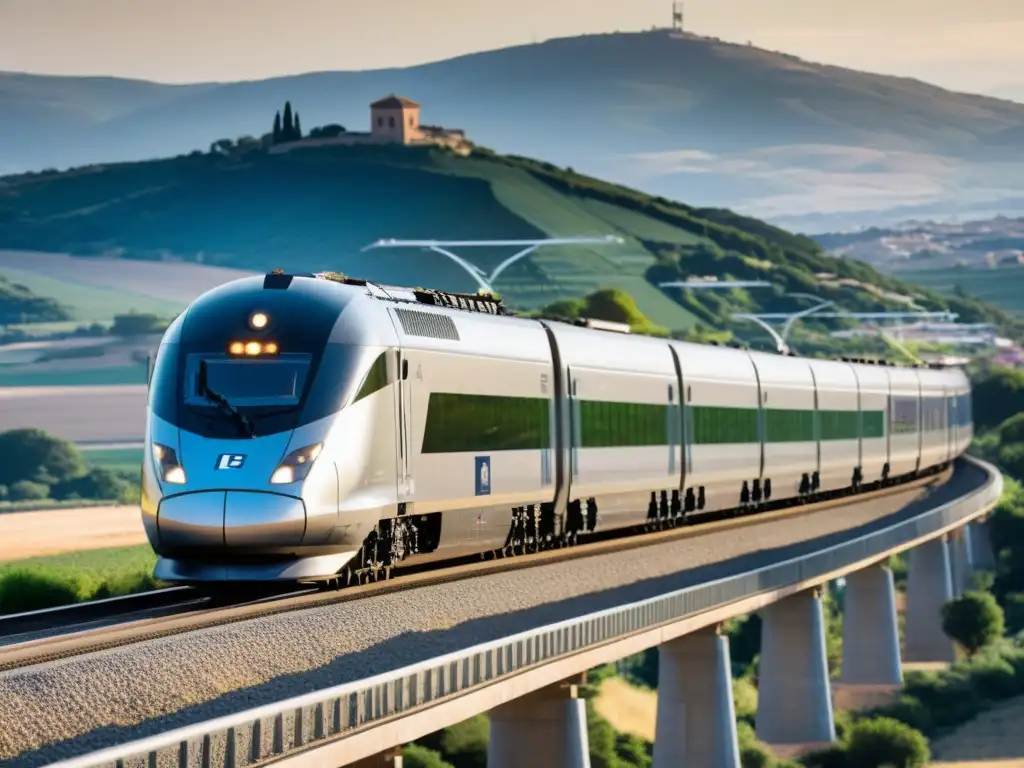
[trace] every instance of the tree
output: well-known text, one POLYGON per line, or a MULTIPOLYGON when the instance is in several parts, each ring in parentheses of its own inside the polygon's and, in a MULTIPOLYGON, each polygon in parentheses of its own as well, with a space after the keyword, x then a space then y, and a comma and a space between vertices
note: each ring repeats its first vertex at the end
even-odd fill
POLYGON ((289 100, 285 105, 283 118, 282 131, 282 140, 286 142, 293 140, 294 130, 294 125, 292 108, 289 100))
POLYGON ((272 140, 274 144, 276 144, 282 141, 282 129, 281 114, 279 110, 275 115, 272 132, 272 140))
POLYGON ((294 139, 297 140, 301 139, 303 135, 302 132, 300 117, 297 110, 294 117, 294 139))
POLYGON ((445 761, 441 755, 436 751, 427 748, 417 744, 411 744, 403 747, 402 760, 403 768, 452 768, 451 764, 445 761))
POLYGON ((926 739, 921 733, 900 722, 890 718, 879 717, 860 721, 853 726, 849 735, 847 750, 847 763, 858 768, 881 768, 886 765, 896 768, 916 768, 926 765, 930 759, 930 753, 926 739))
POLYGON ((1003 611, 992 595, 984 592, 968 591, 961 597, 950 601, 942 607, 942 626, 945 633, 964 648, 971 657, 979 650, 999 638, 1003 635, 1005 625, 1003 611))
POLYGON ((25 480, 14 483, 8 490, 8 498, 13 501, 22 501, 41 500, 46 499, 49 495, 49 488, 46 484, 25 480))
POLYGON ((81 454, 73 444, 39 429, 17 429, 0 434, 0 455, 4 459, 0 464, 0 485, 8 485, 13 497, 15 484, 21 481, 30 481, 50 485, 81 475, 85 470, 85 463, 81 454))

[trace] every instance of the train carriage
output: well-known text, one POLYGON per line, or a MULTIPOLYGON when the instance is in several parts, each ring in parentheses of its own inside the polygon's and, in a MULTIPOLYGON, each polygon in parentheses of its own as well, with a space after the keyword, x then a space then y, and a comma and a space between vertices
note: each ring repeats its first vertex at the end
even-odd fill
POLYGON ((895 478, 910 474, 920 469, 921 449, 921 396, 920 379, 915 369, 903 368, 887 368, 890 389, 888 414, 889 450, 889 467, 888 478, 895 478))
POLYGON ((670 347, 663 341, 579 328, 562 323, 546 323, 559 356, 561 393, 567 404, 566 500, 572 515, 582 515, 589 531, 600 521, 601 526, 622 527, 644 523, 647 518, 671 516, 680 512, 681 438, 678 373, 670 347))
MULTIPOLYGON (((850 487, 860 482, 862 473, 862 436, 871 435, 874 425, 872 406, 867 404, 862 413, 859 383, 854 366, 844 361, 808 360, 817 395, 815 433, 818 443, 818 477, 813 479, 812 487, 823 492, 831 492, 850 487)), ((883 410, 878 408, 877 415, 882 416, 883 410)))
POLYGON ((445 512, 438 550, 447 552, 480 551, 504 547, 509 533, 509 509, 524 509, 535 513, 554 502, 555 387, 551 345, 543 328, 536 322, 478 314, 455 317, 433 308, 398 307, 388 308, 400 333, 402 375, 399 388, 399 423, 405 425, 398 438, 400 468, 399 500, 413 516, 445 512))
POLYGON ((237 280, 201 296, 170 326, 161 343, 150 380, 142 497, 143 525, 158 557, 156 577, 172 582, 315 581, 372 577, 404 560, 444 560, 462 555, 515 554, 571 544, 590 534, 673 525, 725 510, 753 511, 937 469, 959 454, 970 441, 970 386, 962 371, 925 370, 820 361, 648 338, 507 316, 494 298, 378 286, 336 275, 274 275, 237 280))
POLYGON ((750 489, 753 479, 760 477, 761 448, 758 429, 759 390, 756 372, 749 355, 724 348, 670 341, 681 368, 681 384, 685 400, 683 490, 683 512, 711 512, 734 508, 738 505, 744 482, 750 489))
POLYGON ((857 385, 859 401, 861 438, 860 443, 860 482, 865 485, 872 485, 880 482, 890 474, 890 456, 889 451, 891 431, 888 418, 890 398, 890 382, 887 368, 882 366, 852 365, 851 367, 857 380, 857 385))

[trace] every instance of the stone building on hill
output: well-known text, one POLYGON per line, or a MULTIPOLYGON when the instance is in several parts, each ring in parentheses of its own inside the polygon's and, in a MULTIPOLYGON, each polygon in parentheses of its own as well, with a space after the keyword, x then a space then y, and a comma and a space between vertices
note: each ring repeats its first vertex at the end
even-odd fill
POLYGON ((370 104, 370 132, 344 132, 332 137, 308 138, 274 145, 268 151, 273 154, 285 153, 297 149, 320 146, 383 144, 424 145, 445 146, 460 154, 468 155, 473 145, 462 130, 420 124, 420 105, 409 99, 393 94, 370 104))

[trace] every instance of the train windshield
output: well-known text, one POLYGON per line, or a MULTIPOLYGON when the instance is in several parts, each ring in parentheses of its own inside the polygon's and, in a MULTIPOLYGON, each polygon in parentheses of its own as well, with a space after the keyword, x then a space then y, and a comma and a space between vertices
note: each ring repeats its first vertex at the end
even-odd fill
POLYGON ((244 433, 264 436, 290 430, 329 416, 339 410, 349 398, 378 352, 340 344, 326 344, 320 352, 283 353, 272 358, 249 359, 228 357, 221 352, 188 349, 172 343, 163 345, 155 362, 149 397, 151 408, 156 416, 187 431, 213 439, 235 439, 244 433), (200 375, 201 363, 205 363, 205 390, 200 375), (241 415, 250 426, 240 429, 241 415))
POLYGON ((241 359, 219 358, 198 354, 190 354, 185 365, 184 401, 186 405, 202 407, 216 405, 207 392, 212 391, 222 397, 231 405, 239 408, 250 407, 288 408, 297 406, 301 400, 309 373, 312 357, 307 354, 284 355, 271 359, 241 359), (203 361, 206 365, 205 387, 199 370, 203 361))

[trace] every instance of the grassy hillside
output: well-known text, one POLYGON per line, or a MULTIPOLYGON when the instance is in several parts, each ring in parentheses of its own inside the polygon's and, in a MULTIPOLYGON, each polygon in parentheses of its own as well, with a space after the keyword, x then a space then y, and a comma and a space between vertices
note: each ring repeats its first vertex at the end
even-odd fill
MULTIPOLYGON (((328 147, 271 156, 256 148, 227 156, 197 153, 172 159, 0 178, 0 248, 109 256, 150 261, 155 271, 167 257, 244 270, 333 269, 389 283, 474 291, 476 283, 456 264, 430 250, 360 250, 377 238, 456 239, 620 235, 624 245, 545 247, 502 273, 495 286, 516 309, 531 310, 607 288, 624 289, 653 324, 675 331, 704 326, 724 328, 732 311, 793 309, 804 305, 784 293, 801 292, 831 297, 847 309, 897 308, 911 301, 925 308, 954 308, 966 319, 987 319, 1018 331, 1010 317, 977 302, 918 290, 856 262, 827 257, 814 241, 724 210, 694 208, 527 159, 479 150, 467 158, 423 147, 328 147), (659 282, 706 275, 770 280, 773 290, 698 292, 658 289, 659 282), (820 273, 831 273, 846 282, 822 279, 820 273)), ((478 249, 459 251, 489 273, 512 249, 478 249)), ((153 272, 153 290, 160 290, 161 278, 153 272)))
POLYGON ((986 268, 960 268, 908 271, 900 273, 901 279, 913 282, 946 295, 965 294, 1014 312, 1020 313, 1024 312, 1024 266, 1009 266, 996 269, 986 268))
POLYGON ((718 205, 743 206, 767 216, 872 212, 911 204, 942 212, 977 204, 1020 206, 1024 160, 1024 104, 948 91, 916 80, 862 72, 805 61, 791 55, 692 35, 676 36, 660 31, 588 35, 477 53, 408 68, 313 73, 248 82, 176 86, 109 79, 43 78, 0 74, 0 122, 18 126, 0 146, 0 173, 132 160, 206 149, 213 139, 266 133, 273 113, 289 98, 300 109, 305 126, 338 122, 352 130, 366 130, 369 102, 396 91, 424 104, 423 121, 463 128, 473 140, 506 152, 538 157, 679 198, 701 197, 718 205))

